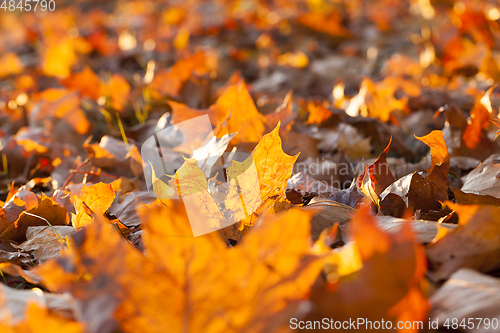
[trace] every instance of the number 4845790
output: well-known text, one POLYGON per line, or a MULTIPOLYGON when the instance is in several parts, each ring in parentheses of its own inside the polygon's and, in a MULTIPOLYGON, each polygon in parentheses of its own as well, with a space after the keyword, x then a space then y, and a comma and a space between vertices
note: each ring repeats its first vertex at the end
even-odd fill
POLYGON ((3 0, 2 5, 1 3, 0 9, 4 11, 14 11, 18 10, 23 11, 34 11, 38 10, 45 11, 55 11, 55 0, 18 0, 20 1, 12 0, 3 0))
POLYGON ((494 332, 498 332, 499 324, 499 320, 496 318, 491 319, 487 318, 468 318, 467 323, 464 317, 460 322, 458 318, 447 318, 443 326, 449 329, 457 330, 457 329, 461 328, 465 330, 466 328, 470 329, 487 330, 491 329, 493 333, 494 332))

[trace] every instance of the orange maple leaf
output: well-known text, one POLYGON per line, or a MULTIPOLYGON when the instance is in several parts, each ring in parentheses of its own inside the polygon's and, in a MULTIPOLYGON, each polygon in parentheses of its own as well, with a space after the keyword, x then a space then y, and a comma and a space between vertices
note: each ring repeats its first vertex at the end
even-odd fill
MULTIPOLYGON (((259 226, 251 230, 245 239, 237 248, 229 250, 215 233, 198 237, 180 236, 191 233, 186 212, 180 201, 168 206, 159 201, 140 211, 144 232, 145 256, 132 247, 112 229, 99 219, 77 234, 69 249, 61 259, 44 263, 36 270, 51 291, 70 292, 82 306, 84 316, 93 327, 99 327, 99 316, 91 316, 93 309, 87 306, 99 297, 119 328, 126 333, 144 329, 150 332, 178 331, 201 332, 257 332, 269 327, 280 328, 288 326, 290 317, 300 301, 306 297, 310 287, 316 279, 322 266, 320 258, 310 253, 308 243, 311 213, 292 211, 282 215, 267 219, 259 226)), ((103 324, 111 324, 108 317, 103 324)))
MULTIPOLYGON (((355 248, 347 245, 333 252, 347 260, 337 260, 337 265, 352 265, 352 260, 358 255, 353 255, 352 251, 358 252, 363 262, 353 271, 352 267, 332 267, 326 270, 326 279, 318 282, 312 289, 310 300, 314 305, 305 320, 317 320, 323 318, 329 318, 342 321, 352 318, 361 318, 372 321, 388 320, 393 321, 409 320, 414 321, 423 321, 429 307, 428 302, 422 294, 421 287, 426 269, 426 261, 423 247, 415 242, 411 227, 407 222, 397 234, 389 234, 379 229, 374 218, 370 213, 370 205, 363 204, 350 222, 351 233, 355 248), (351 272, 346 275, 339 275, 340 271, 351 272)), ((373 327, 362 326, 364 332, 377 332, 373 327)), ((407 331, 416 333, 418 329, 414 327, 407 331)))

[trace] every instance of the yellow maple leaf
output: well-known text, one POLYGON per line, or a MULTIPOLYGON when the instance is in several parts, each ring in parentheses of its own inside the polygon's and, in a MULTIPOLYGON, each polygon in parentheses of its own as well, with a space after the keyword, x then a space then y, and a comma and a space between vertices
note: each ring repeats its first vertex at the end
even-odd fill
POLYGON ((231 161, 231 165, 227 170, 227 175, 229 183, 229 187, 228 194, 225 201, 225 207, 233 212, 233 221, 240 221, 246 218, 256 211, 261 203, 260 188, 258 174, 252 157, 248 157, 244 162, 231 161))
POLYGON ((278 198, 284 197, 288 180, 292 173, 294 164, 298 158, 298 154, 295 156, 290 156, 285 153, 282 148, 282 142, 279 133, 279 122, 275 129, 271 132, 265 135, 260 141, 252 153, 252 157, 255 163, 259 179, 261 194, 261 200, 263 201, 272 196, 278 198))
POLYGON ((216 202, 208 192, 208 183, 204 173, 199 167, 196 159, 186 159, 185 162, 175 174, 175 178, 179 195, 185 205, 189 218, 194 236, 205 234, 219 229, 225 226, 223 217, 216 202))
POLYGON ((97 215, 103 215, 111 205, 115 197, 115 194, 111 185, 100 182, 90 186, 84 185, 80 195, 73 195, 72 199, 74 203, 77 214, 72 214, 72 224, 75 229, 79 229, 91 223, 93 220, 92 216, 97 215))

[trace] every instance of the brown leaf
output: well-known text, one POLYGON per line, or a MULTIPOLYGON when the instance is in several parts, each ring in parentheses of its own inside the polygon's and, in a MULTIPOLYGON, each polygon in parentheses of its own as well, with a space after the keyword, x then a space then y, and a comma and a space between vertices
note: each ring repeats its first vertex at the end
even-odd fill
POLYGON ((426 249, 427 256, 430 264, 430 270, 428 274, 434 281, 439 281, 447 279, 456 271, 460 268, 473 268, 481 272, 488 272, 500 268, 500 243, 498 239, 500 232, 500 208, 493 206, 469 205, 461 205, 450 203, 446 204, 457 213, 459 217, 459 227, 453 231, 449 232, 435 243, 428 246, 426 249))
POLYGON ((68 222, 68 215, 65 207, 61 206, 52 199, 48 197, 44 197, 38 206, 21 213, 18 219, 0 234, 0 239, 14 240, 20 243, 26 239, 26 232, 28 227, 37 226, 48 226, 47 220, 51 225, 66 225, 68 222))
MULTIPOLYGON (((22 320, 30 321, 32 326, 39 328, 31 331, 17 330, 15 332, 49 332, 56 328, 62 329, 56 325, 51 327, 45 327, 45 331, 40 330, 43 326, 41 322, 44 322, 43 318, 32 318, 31 315, 32 309, 29 308, 34 305, 44 308, 44 313, 47 317, 49 310, 52 317, 56 317, 56 314, 73 319, 77 316, 73 298, 67 294, 54 294, 46 292, 42 292, 40 289, 24 290, 13 289, 6 286, 0 285, 0 307, 3 313, 8 313, 12 322, 22 320), (38 319, 39 323, 35 322, 38 319)), ((5 323, 0 318, 0 327, 5 323)), ((24 325, 28 324, 25 321, 24 325)))
POLYGON ((381 195, 380 208, 383 213, 387 215, 392 215, 396 217, 402 217, 406 209, 409 209, 413 211, 420 210, 423 212, 428 212, 432 210, 441 211, 441 205, 436 196, 436 189, 428 179, 421 176, 419 173, 415 172, 399 179, 385 189, 381 195))
POLYGON ((437 321, 438 326, 433 328, 442 328, 449 318, 456 318, 458 323, 467 322, 462 332, 486 333, 491 331, 492 323, 495 325, 494 319, 500 321, 500 279, 481 274, 472 269, 462 268, 453 274, 447 282, 432 296, 431 301, 433 305, 428 317, 431 323, 437 321), (488 318, 490 320, 489 325, 479 324, 479 320, 484 323, 488 318))
MULTIPOLYGON (((352 250, 356 251, 362 259, 362 264, 357 271, 345 276, 337 274, 343 268, 334 266, 324 271, 326 279, 320 279, 312 289, 310 299, 313 305, 304 320, 320 320, 326 318, 343 321, 352 318, 364 318, 371 321, 378 320, 423 320, 428 308, 428 304, 419 287, 425 272, 425 258, 422 247, 414 242, 413 235, 407 223, 398 234, 388 234, 378 228, 374 218, 369 214, 369 205, 362 205, 351 221, 351 232, 355 245, 355 249, 350 249, 347 245, 333 251, 345 259, 345 263, 342 259, 338 265, 350 265, 352 261, 352 250)), ((361 326, 364 332, 378 331, 368 326, 361 326)))
POLYGON ((379 202, 379 195, 390 185, 396 180, 389 168, 387 160, 387 156, 392 139, 392 136, 391 139, 383 152, 379 156, 375 162, 366 168, 364 174, 359 176, 357 180, 357 187, 377 205, 379 202))
POLYGON ((431 133, 423 137, 415 137, 419 140, 427 145, 431 148, 430 155, 431 153, 431 165, 427 172, 429 176, 427 179, 430 183, 432 194, 435 200, 444 201, 448 200, 448 173, 450 162, 450 158, 442 131, 432 131, 431 133))
POLYGON ((339 189, 335 188, 306 175, 305 173, 301 171, 293 175, 288 181, 287 186, 287 190, 294 190, 299 191, 303 196, 307 193, 328 194, 335 193, 339 191, 339 189))
POLYGON ((451 230, 455 229, 457 226, 456 224, 448 223, 441 223, 433 221, 423 220, 413 220, 409 221, 404 219, 396 218, 389 216, 376 216, 378 225, 381 230, 393 233, 399 232, 405 224, 410 223, 413 231, 419 243, 424 244, 431 243, 436 237, 438 233, 440 228, 451 230))
POLYGON ((488 195, 484 195, 471 193, 465 193, 459 189, 455 189, 454 192, 456 203, 463 205, 489 205, 500 206, 500 199, 496 197, 488 195))
POLYGON ((33 251, 35 262, 39 264, 49 259, 57 258, 66 247, 66 236, 68 236, 75 232, 74 228, 70 226, 53 226, 53 228, 46 226, 39 226, 37 227, 28 227, 26 234, 26 241, 20 244, 19 248, 28 253, 33 251))
POLYGON ((489 195, 500 199, 500 177, 499 179, 500 171, 499 154, 492 155, 482 163, 469 173, 461 189, 462 192, 483 195, 489 195))
POLYGON ((346 205, 327 199, 315 197, 302 209, 309 210, 318 211, 311 220, 311 236, 313 241, 316 241, 319 237, 323 230, 331 228, 334 224, 338 223, 341 231, 345 230, 347 223, 352 217, 355 214, 356 210, 346 205))
POLYGON ((18 219, 21 213, 26 210, 38 206, 40 201, 36 194, 23 187, 18 190, 14 192, 12 191, 14 187, 9 193, 10 199, 8 196, 8 199, 4 206, 0 210, 0 232, 2 232, 18 219))
POLYGON ((365 196, 359 189, 353 181, 348 189, 341 190, 334 193, 329 196, 328 199, 347 205, 353 208, 355 208, 364 200, 365 196))

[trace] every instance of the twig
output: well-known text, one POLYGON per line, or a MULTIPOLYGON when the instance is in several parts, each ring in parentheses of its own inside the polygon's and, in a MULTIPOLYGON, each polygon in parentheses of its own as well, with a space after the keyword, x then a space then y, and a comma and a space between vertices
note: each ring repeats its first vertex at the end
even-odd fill
POLYGON ((120 177, 118 176, 104 173, 98 172, 86 171, 72 170, 74 169, 70 170, 70 173, 77 174, 81 174, 90 175, 107 177, 116 178, 116 179, 120 177))
POLYGON ((9 285, 16 283, 21 283, 26 281, 23 280, 15 280, 7 282, 8 286, 9 285))
MULTIPOLYGON (((71 179, 72 179, 76 172, 70 172, 70 174, 69 176, 64 183, 61 188, 61 190, 65 190, 64 189, 68 184, 71 179)), ((76 167, 77 168, 72 171, 77 171, 90 162, 88 161, 90 160, 86 159, 76 167)))

